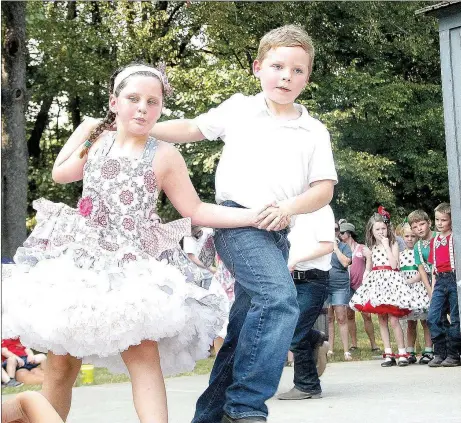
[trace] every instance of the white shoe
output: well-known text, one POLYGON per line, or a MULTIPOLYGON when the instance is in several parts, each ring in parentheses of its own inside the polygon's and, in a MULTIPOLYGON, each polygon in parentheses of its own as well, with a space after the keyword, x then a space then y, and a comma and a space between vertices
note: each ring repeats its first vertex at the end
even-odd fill
POLYGON ((334 352, 332 350, 328 350, 327 353, 327 357, 330 358, 334 355, 334 352))
POLYGON ((350 352, 346 351, 344 354, 344 357, 345 361, 352 361, 352 356, 350 352))

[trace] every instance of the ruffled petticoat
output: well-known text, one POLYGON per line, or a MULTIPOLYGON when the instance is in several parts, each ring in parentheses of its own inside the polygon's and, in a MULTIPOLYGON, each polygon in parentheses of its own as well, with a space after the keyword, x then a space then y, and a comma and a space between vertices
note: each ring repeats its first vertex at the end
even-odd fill
MULTIPOLYGON (((430 299, 426 289, 422 281, 419 281, 408 285, 411 293, 411 301, 413 309, 411 313, 403 318, 409 320, 426 320, 427 318, 430 303, 430 299)), ((405 280, 409 280, 415 276, 420 272, 416 271, 402 271, 405 280)))
MULTIPOLYGON (((32 234, 15 256, 16 265, 2 265, 3 299, 3 338, 20 338, 23 344, 42 352, 52 351, 56 354, 69 354, 99 366, 107 367, 112 372, 127 372, 119 353, 144 340, 158 341, 163 373, 169 375, 192 370, 197 360, 207 357, 210 345, 226 320, 227 299, 220 286, 214 283, 207 289, 200 287, 203 282, 191 280, 195 271, 182 271, 168 263, 170 259, 180 263, 183 256, 180 248, 165 250, 157 249, 156 255, 169 257, 162 260, 154 258, 133 242, 125 241, 116 252, 101 248, 101 243, 108 242, 111 234, 87 225, 84 218, 67 206, 43 201, 35 203, 38 213, 38 223, 32 234)), ((177 238, 182 237, 188 222, 184 220, 164 225, 156 222, 157 232, 161 236, 163 246, 177 245, 177 238)))
POLYGON ((411 300, 411 293, 407 283, 403 279, 401 273, 397 271, 385 269, 371 271, 353 296, 349 304, 351 308, 357 311, 378 314, 390 314, 399 317, 403 317, 409 314, 414 307, 411 300))

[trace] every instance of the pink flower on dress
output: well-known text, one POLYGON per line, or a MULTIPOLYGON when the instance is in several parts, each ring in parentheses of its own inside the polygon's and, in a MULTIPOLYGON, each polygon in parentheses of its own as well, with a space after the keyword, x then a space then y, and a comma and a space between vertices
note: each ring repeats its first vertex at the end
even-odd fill
POLYGON ((133 219, 129 218, 124 218, 122 224, 125 229, 130 231, 134 230, 134 226, 135 227, 133 219))
POLYGON ((85 198, 81 198, 78 204, 79 213, 84 217, 86 217, 90 215, 93 209, 93 202, 91 198, 92 197, 83 197, 85 198))
POLYGON ((133 201, 134 197, 132 192, 128 190, 124 190, 120 195, 120 201, 125 205, 131 204, 133 201))

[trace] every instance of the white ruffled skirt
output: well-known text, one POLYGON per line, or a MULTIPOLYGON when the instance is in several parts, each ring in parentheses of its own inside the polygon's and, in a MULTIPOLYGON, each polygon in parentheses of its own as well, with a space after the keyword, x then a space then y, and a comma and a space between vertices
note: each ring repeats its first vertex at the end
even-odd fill
POLYGON ((226 299, 219 286, 213 285, 207 290, 186 282, 182 273, 171 265, 154 260, 128 263, 125 267, 102 272, 76 267, 71 258, 64 254, 57 258, 42 260, 27 272, 19 265, 6 265, 2 266, 3 280, 3 338, 19 337, 24 345, 42 352, 51 351, 56 354, 68 354, 83 359, 83 363, 90 363, 107 368, 113 372, 126 373, 126 369, 119 353, 144 340, 158 341, 163 373, 169 375, 192 370, 197 360, 207 357, 210 344, 223 326, 226 316, 226 299))

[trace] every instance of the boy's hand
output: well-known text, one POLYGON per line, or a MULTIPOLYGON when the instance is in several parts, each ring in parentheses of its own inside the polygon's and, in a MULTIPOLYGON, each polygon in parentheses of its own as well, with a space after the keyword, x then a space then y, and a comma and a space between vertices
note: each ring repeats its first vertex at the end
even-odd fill
POLYGON ((288 268, 291 274, 295 269, 295 267, 299 261, 295 259, 290 259, 288 263, 288 268))
POLYGON ((34 364, 35 362, 35 358, 34 354, 29 354, 27 357, 28 364, 29 363, 34 364))
POLYGON ((276 231, 284 229, 289 225, 291 220, 291 216, 287 208, 280 203, 278 204, 273 203, 260 213, 257 219, 258 228, 269 231, 275 230, 276 231))
POLYGON ((25 364, 24 360, 21 357, 17 356, 16 357, 17 363, 17 367, 23 367, 25 364))

